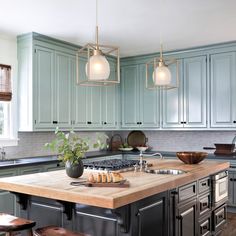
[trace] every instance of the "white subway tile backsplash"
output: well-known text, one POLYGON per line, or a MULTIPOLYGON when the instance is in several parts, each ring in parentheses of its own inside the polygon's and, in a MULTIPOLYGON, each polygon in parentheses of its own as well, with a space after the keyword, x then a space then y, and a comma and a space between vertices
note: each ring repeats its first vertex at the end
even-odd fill
MULTIPOLYGON (((41 156, 55 154, 46 148, 44 146, 45 143, 50 142, 55 138, 55 133, 53 132, 19 132, 18 135, 19 140, 18 145, 19 146, 13 147, 5 147, 6 154, 6 158, 12 159, 26 157, 41 156)), ((97 132, 82 132, 78 132, 81 137, 88 137, 92 144, 96 141, 97 133, 97 132)), ((95 150, 93 147, 90 147, 90 151, 95 150)), ((100 134, 102 134, 105 132, 98 132, 100 134)), ((109 136, 109 132, 105 133, 109 136)))
MULTIPOLYGON (((152 147, 154 150, 165 151, 203 151, 203 147, 206 146, 214 147, 214 143, 231 143, 234 136, 236 132, 232 131, 143 131, 148 139, 148 145, 152 147)), ((6 158, 18 158, 36 156, 40 156, 53 154, 52 152, 44 147, 44 144, 51 141, 55 138, 54 132, 19 132, 19 145, 15 147, 6 147, 6 158)), ((110 138, 113 134, 118 133, 122 136, 124 141, 127 137, 130 131, 114 131, 112 132, 98 132, 100 134, 107 134, 110 138)), ((91 143, 95 142, 97 136, 97 132, 79 132, 82 137, 88 137, 91 141, 91 143)), ((92 146, 89 151, 95 150, 92 146)), ((214 151, 207 151, 209 152, 215 152, 214 151)))

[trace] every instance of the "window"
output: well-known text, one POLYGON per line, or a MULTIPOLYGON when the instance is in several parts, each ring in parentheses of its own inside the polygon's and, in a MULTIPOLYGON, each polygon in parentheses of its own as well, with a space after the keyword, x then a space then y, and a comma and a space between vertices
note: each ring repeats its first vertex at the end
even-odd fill
POLYGON ((12 100, 11 79, 11 66, 7 65, 0 64, 0 146, 3 146, 14 145, 18 142, 12 138, 14 137, 13 130, 13 122, 11 109, 12 107, 12 100))
POLYGON ((0 138, 10 138, 11 134, 10 125, 10 102, 4 102, 0 101, 0 138))

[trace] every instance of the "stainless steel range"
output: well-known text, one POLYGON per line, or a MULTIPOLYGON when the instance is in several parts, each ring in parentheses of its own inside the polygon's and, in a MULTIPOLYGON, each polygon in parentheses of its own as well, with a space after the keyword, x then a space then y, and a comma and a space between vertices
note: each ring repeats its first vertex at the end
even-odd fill
POLYGON ((138 165, 139 164, 139 160, 132 160, 114 159, 108 159, 110 160, 93 161, 85 163, 84 162, 84 167, 86 170, 105 171, 117 171, 121 172, 128 171, 134 169, 134 165, 138 165))

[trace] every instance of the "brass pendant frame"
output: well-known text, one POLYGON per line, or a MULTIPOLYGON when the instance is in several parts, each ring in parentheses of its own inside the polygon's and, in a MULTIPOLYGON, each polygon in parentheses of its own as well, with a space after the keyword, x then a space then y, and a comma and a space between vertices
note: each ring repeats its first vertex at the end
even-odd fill
MULTIPOLYGON (((119 48, 114 46, 95 44, 89 43, 77 51, 76 56, 76 77, 77 85, 84 86, 108 86, 115 85, 120 83, 120 61, 119 48), (110 66, 110 75, 108 79, 104 80, 99 80, 93 81, 95 80, 90 79, 90 57, 94 55, 94 50, 95 52, 98 48, 100 50, 102 55, 106 57, 110 66), (80 71, 80 67, 80 63, 84 63, 85 61, 87 64, 87 69, 88 73, 86 77, 86 72, 84 78, 81 78, 83 73, 80 71), (113 66, 110 65, 112 64, 113 66)), ((81 68, 85 70, 85 66, 81 68)))
POLYGON ((174 89, 179 87, 179 65, 178 60, 174 59, 170 59, 164 60, 161 53, 161 57, 157 57, 151 60, 146 63, 146 88, 152 90, 156 89, 165 90, 169 90, 174 89), (163 63, 167 67, 173 64, 176 64, 176 83, 172 83, 168 85, 155 85, 153 79, 153 72, 154 74, 154 80, 156 76, 156 73, 154 72, 156 67, 159 66, 159 63, 163 63), (150 72, 151 70, 151 74, 150 72))

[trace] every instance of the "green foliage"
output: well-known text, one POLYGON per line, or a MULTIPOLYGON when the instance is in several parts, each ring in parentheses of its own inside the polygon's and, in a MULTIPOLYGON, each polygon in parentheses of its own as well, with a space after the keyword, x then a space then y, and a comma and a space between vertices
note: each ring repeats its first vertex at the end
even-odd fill
MULTIPOLYGON (((82 138, 77 134, 73 131, 68 132, 70 133, 65 133, 61 131, 57 127, 55 131, 56 138, 50 143, 46 143, 45 146, 53 151, 57 151, 59 155, 59 159, 65 163, 65 162, 70 161, 72 165, 78 163, 79 159, 84 157, 85 151, 86 153, 89 149, 89 139, 87 138, 82 138)), ((96 143, 94 143, 92 147, 102 149, 106 148, 106 141, 104 144, 103 139, 105 142, 108 137, 108 136, 104 135, 97 135, 97 139, 96 143)))

